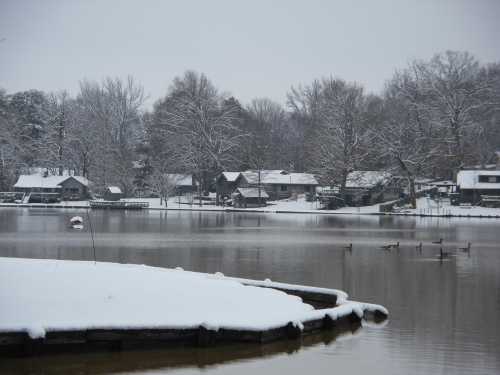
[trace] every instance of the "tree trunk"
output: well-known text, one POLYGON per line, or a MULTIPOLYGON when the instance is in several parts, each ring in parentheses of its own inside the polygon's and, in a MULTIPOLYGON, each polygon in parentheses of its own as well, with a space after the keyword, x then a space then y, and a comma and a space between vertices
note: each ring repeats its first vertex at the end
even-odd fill
POLYGON ((340 194, 341 198, 344 202, 345 204, 346 200, 346 191, 347 177, 349 172, 347 170, 343 170, 345 171, 342 171, 341 179, 340 194))
POLYGON ((261 170, 259 167, 258 174, 258 202, 259 208, 261 205, 261 170))
POLYGON ((416 200, 415 181, 414 177, 410 176, 408 176, 409 193, 409 197, 410 203, 412 208, 415 209, 417 208, 416 200))

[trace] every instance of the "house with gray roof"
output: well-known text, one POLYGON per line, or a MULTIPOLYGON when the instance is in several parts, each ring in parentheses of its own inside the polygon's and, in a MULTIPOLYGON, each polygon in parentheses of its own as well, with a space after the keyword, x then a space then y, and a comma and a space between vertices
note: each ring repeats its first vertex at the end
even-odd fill
POLYGON ((27 202, 70 200, 85 200, 89 198, 90 194, 89 190, 90 182, 87 178, 81 176, 67 175, 60 176, 36 173, 28 175, 20 175, 14 187, 14 191, 24 193, 27 202))

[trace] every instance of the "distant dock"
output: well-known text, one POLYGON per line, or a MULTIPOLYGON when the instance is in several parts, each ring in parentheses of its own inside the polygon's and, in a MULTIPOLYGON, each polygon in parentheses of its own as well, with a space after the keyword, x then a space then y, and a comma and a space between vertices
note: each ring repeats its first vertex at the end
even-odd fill
POLYGON ((112 201, 90 200, 89 203, 90 208, 95 209, 134 209, 136 210, 141 209, 145 209, 149 208, 149 202, 131 201, 112 201))

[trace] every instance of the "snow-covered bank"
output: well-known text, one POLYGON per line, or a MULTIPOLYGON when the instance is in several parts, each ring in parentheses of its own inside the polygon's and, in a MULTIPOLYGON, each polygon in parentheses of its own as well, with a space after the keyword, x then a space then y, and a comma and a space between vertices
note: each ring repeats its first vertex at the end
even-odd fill
POLYGON ((484 217, 486 218, 491 217, 495 218, 500 217, 500 208, 492 208, 476 206, 456 206, 450 205, 449 200, 445 200, 441 202, 436 201, 426 197, 417 199, 417 209, 412 209, 406 208, 394 213, 398 215, 413 215, 426 216, 449 217, 484 217))
POLYGON ((224 207, 206 203, 200 206, 197 200, 193 201, 189 200, 184 197, 170 197, 166 206, 164 202, 160 204, 160 198, 135 198, 129 200, 148 202, 150 209, 159 209, 164 210, 168 209, 175 210, 201 211, 250 212, 275 213, 299 213, 350 214, 371 214, 379 212, 379 204, 362 207, 346 207, 335 210, 320 210, 317 202, 308 202, 302 194, 296 199, 292 199, 273 201, 269 201, 267 206, 263 207, 243 208, 234 208, 230 206, 224 207))
POLYGON ((186 201, 180 201, 177 197, 169 199, 167 206, 164 204, 160 205, 160 200, 155 198, 145 199, 138 199, 149 202, 149 209, 160 209, 204 211, 247 212, 276 213, 319 214, 329 214, 333 215, 338 214, 363 215, 400 215, 423 216, 466 217, 496 217, 500 218, 500 208, 490 208, 470 206, 452 206, 447 202, 439 204, 434 201, 424 197, 417 200, 417 209, 410 209, 406 208, 396 212, 380 213, 380 204, 358 207, 345 207, 333 210, 320 210, 317 202, 307 202, 302 195, 297 199, 292 199, 276 201, 269 201, 267 206, 254 208, 237 208, 208 205, 199 206, 196 201, 189 205, 186 201))
POLYGON ((327 316, 334 320, 353 312, 362 318, 364 311, 377 310, 387 315, 387 311, 381 306, 345 301, 347 295, 342 294, 341 305, 334 308, 316 310, 299 298, 274 289, 246 286, 234 279, 226 278, 219 274, 213 275, 184 271, 180 269, 166 269, 146 266, 78 261, 45 260, 10 258, 0 258, 0 332, 27 332, 31 338, 42 338, 50 331, 73 331, 93 329, 186 329, 202 327, 212 330, 225 329, 234 330, 263 331, 286 326, 290 321, 297 327, 303 327, 304 323, 327 316))
MULTIPOLYGON (((456 217, 500 218, 500 208, 491 208, 472 206, 452 206, 448 203, 440 204, 425 197, 417 199, 417 209, 404 208, 394 212, 380 212, 380 204, 360 207, 345 207, 334 210, 320 210, 317 202, 307 202, 302 195, 299 199, 294 199, 275 201, 270 201, 267 206, 254 208, 239 208, 216 206, 207 202, 200 206, 197 201, 194 202, 183 197, 173 197, 169 199, 166 206, 164 202, 160 204, 160 198, 132 198, 124 200, 136 202, 145 202, 149 204, 148 209, 157 210, 194 211, 229 212, 285 213, 306 214, 320 214, 333 215, 337 214, 358 215, 390 215, 456 217)), ((59 208, 89 208, 89 201, 79 201, 77 202, 69 201, 52 204, 11 204, 0 203, 0 207, 59 208)))

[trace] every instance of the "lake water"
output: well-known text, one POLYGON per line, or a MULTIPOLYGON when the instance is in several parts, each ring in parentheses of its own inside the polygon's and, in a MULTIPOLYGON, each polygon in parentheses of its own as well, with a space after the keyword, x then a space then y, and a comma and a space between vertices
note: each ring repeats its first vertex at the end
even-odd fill
MULTIPOLYGON (((382 304, 390 310, 389 319, 384 327, 367 326, 338 338, 326 333, 305 337, 302 342, 288 341, 262 345, 237 345, 204 349, 192 348, 175 348, 145 351, 61 355, 24 359, 1 359, 0 374, 101 374, 114 373, 155 374, 305 374, 358 373, 381 374, 500 374, 500 220, 364 216, 347 216, 159 211, 90 211, 91 219, 95 232, 96 257, 100 261, 145 264, 163 267, 182 267, 187 270, 206 272, 222 272, 226 275, 286 282, 341 289, 349 293, 351 299, 382 304), (456 255, 442 261, 438 261, 439 246, 430 242, 444 238, 444 250, 454 252, 468 241, 473 242, 470 254, 457 250, 456 255), (386 252, 379 246, 400 241, 400 249, 386 252), (352 253, 341 249, 346 243, 353 243, 352 253), (416 252, 415 245, 422 240, 423 253, 416 252)), ((90 260, 93 256, 86 212, 79 210, 21 209, 0 208, 0 256, 90 260), (69 218, 77 214, 85 217, 86 229, 80 232, 68 229, 69 218)))

